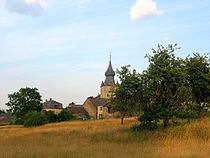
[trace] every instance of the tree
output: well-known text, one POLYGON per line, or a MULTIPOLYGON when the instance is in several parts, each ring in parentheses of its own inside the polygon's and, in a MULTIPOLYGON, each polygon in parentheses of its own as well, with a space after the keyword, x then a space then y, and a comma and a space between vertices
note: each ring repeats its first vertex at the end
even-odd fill
POLYGON ((187 75, 187 80, 189 84, 188 84, 192 91, 193 97, 193 101, 197 103, 197 112, 200 119, 202 118, 202 112, 201 114, 202 109, 201 105, 203 104, 201 103, 209 102, 210 92, 210 58, 207 56, 202 56, 198 53, 197 53, 192 57, 187 57, 185 60, 187 75))
POLYGON ((31 88, 25 87, 27 88, 22 88, 17 92, 12 93, 14 94, 8 94, 9 102, 5 104, 8 106, 10 112, 18 118, 23 118, 26 114, 27 113, 31 111, 36 111, 38 112, 42 110, 41 96, 40 95, 37 88, 31 88))
POLYGON ((6 112, 4 110, 0 110, 0 114, 1 114, 6 112))
POLYGON ((174 52, 177 48, 175 43, 175 45, 168 45, 168 48, 158 44, 158 49, 156 50, 153 49, 153 55, 146 54, 149 61, 149 66, 147 70, 143 72, 142 78, 144 79, 143 86, 144 92, 144 97, 147 102, 143 108, 144 114, 140 117, 140 121, 144 123, 156 123, 163 119, 164 127, 167 127, 169 124, 169 120, 178 114, 181 108, 185 102, 188 102, 189 96, 189 90, 186 86, 185 80, 186 74, 184 69, 184 65, 183 60, 175 57, 174 52))
POLYGON ((63 109, 57 116, 58 123, 59 122, 68 121, 72 119, 73 119, 73 117, 70 111, 65 110, 63 109))
POLYGON ((47 123, 47 117, 43 114, 39 113, 41 112, 33 111, 28 112, 25 116, 23 125, 25 126, 23 127, 26 127, 39 126, 47 123))
POLYGON ((141 89, 140 85, 140 81, 139 74, 135 71, 137 70, 129 70, 130 65, 125 66, 121 67, 121 70, 117 70, 117 73, 119 77, 121 83, 113 91, 110 101, 111 107, 112 105, 112 110, 117 111, 121 113, 121 124, 123 124, 123 121, 126 114, 130 113, 135 110, 138 106, 139 97, 141 89))
POLYGON ((57 121, 57 115, 53 112, 55 111, 45 111, 44 114, 46 116, 49 123, 52 123, 57 121))

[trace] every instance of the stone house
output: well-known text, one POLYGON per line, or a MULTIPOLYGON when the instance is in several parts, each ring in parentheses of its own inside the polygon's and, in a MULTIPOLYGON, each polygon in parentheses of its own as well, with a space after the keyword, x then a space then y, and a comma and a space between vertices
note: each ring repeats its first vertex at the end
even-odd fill
POLYGON ((61 112, 63 108, 62 104, 54 100, 53 101, 51 97, 50 99, 45 101, 43 104, 43 111, 52 111, 56 114, 60 113, 61 112))

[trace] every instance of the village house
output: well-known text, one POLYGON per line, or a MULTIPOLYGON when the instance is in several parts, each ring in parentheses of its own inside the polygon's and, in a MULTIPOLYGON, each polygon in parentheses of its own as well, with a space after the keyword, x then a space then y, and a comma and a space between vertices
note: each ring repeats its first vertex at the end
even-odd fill
POLYGON ((63 107, 64 106, 60 103, 54 100, 53 101, 51 97, 50 99, 45 101, 43 104, 43 111, 52 111, 56 114, 60 113, 62 111, 63 107))

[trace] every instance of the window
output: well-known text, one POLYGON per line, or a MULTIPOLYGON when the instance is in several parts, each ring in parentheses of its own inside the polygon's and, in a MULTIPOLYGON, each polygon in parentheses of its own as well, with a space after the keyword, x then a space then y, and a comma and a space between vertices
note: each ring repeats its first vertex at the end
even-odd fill
POLYGON ((103 107, 100 107, 100 111, 104 110, 103 109, 103 107))

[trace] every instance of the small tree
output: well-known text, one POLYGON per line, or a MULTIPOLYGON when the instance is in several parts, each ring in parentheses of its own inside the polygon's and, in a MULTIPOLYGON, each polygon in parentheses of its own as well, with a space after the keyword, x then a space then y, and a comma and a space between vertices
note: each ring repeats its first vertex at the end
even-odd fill
POLYGON ((130 113, 135 110, 138 106, 139 97, 141 89, 140 85, 140 81, 139 74, 135 71, 137 70, 129 70, 130 65, 121 67, 121 70, 117 70, 117 73, 121 82, 115 90, 114 88, 110 101, 111 105, 113 110, 121 113, 121 124, 123 124, 123 122, 124 118, 127 113, 130 113))
POLYGON ((197 112, 200 119, 202 118, 202 112, 201 114, 202 108, 202 103, 209 102, 210 96, 210 58, 207 56, 202 56, 198 53, 197 53, 192 57, 187 57, 185 61, 187 74, 187 80, 189 84, 187 85, 191 88, 193 96, 193 100, 196 104, 197 102, 197 112))
POLYGON ((40 95, 37 88, 31 88, 25 87, 27 88, 22 88, 17 92, 8 95, 9 101, 9 102, 5 104, 8 106, 10 112, 18 118, 23 118, 26 114, 27 113, 31 111, 38 111, 38 112, 42 110, 41 96, 40 95))
POLYGON ((51 123, 56 122, 57 118, 57 115, 52 111, 45 111, 44 114, 47 118, 48 123, 51 123))
POLYGON ((68 121, 74 118, 73 117, 73 116, 70 111, 64 110, 62 110, 57 116, 57 121, 59 122, 68 121))
POLYGON ((24 122, 24 127, 26 127, 39 126, 47 123, 47 117, 39 112, 35 111, 32 111, 30 112, 25 115, 24 122))

